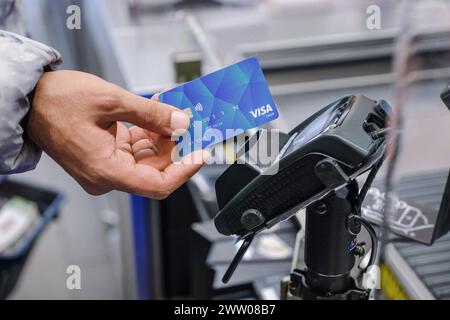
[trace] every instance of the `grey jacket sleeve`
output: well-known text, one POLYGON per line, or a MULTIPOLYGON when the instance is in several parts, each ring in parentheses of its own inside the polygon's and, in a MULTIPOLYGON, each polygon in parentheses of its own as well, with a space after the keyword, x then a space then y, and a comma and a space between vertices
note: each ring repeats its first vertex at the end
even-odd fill
POLYGON ((55 50, 36 41, 5 31, 0 30, 0 175, 21 172, 33 169, 40 158, 41 152, 37 146, 27 137, 22 124, 30 108, 30 102, 27 96, 32 92, 45 68, 55 69, 61 62, 60 54, 55 50))

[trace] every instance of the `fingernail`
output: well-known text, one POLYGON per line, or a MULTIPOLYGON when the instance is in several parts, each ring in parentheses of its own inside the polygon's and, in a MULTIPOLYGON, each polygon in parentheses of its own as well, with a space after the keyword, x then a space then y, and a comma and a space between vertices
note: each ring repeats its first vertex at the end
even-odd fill
POLYGON ((183 129, 187 129, 189 126, 189 119, 185 113, 178 111, 173 111, 171 115, 171 128, 174 130, 183 129))

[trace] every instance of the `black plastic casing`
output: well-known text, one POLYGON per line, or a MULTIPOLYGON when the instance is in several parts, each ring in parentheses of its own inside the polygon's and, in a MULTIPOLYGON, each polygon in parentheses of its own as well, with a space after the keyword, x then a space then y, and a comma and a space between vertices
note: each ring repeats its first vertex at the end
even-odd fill
POLYGON ((306 120, 291 131, 289 135, 299 132, 329 108, 339 104, 346 105, 348 111, 341 116, 336 127, 331 128, 306 144, 302 147, 281 158, 278 164, 279 168, 277 173, 273 175, 261 175, 252 168, 241 164, 232 165, 216 182, 216 192, 219 203, 220 212, 215 218, 215 226, 220 233, 227 235, 235 234, 244 235, 252 230, 242 224, 241 218, 244 212, 250 209, 255 209, 264 217, 264 221, 253 229, 261 229, 267 221, 271 220, 295 207, 299 204, 327 190, 327 188, 317 176, 315 170, 317 163, 325 159, 333 159, 338 162, 345 173, 351 174, 361 168, 379 146, 380 141, 372 137, 370 132, 384 127, 386 112, 386 106, 361 95, 351 95, 343 98, 327 106, 306 120), (234 195, 229 192, 226 197, 227 201, 220 201, 223 190, 231 190, 234 195))

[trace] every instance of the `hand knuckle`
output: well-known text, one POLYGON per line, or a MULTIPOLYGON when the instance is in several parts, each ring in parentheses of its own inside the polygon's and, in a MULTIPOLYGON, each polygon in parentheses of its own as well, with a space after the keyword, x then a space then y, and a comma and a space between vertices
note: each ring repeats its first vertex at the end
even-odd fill
POLYGON ((115 112, 120 105, 120 98, 118 94, 116 94, 114 90, 107 90, 107 92, 98 94, 97 99, 97 104, 106 112, 115 112))
POLYGON ((153 106, 149 106, 151 107, 146 110, 145 111, 145 123, 155 125, 159 125, 160 120, 157 113, 156 108, 153 106))
POLYGON ((159 106, 155 103, 151 103, 149 107, 145 112, 146 112, 145 116, 145 120, 147 124, 157 127, 162 127, 163 125, 163 116, 159 106))

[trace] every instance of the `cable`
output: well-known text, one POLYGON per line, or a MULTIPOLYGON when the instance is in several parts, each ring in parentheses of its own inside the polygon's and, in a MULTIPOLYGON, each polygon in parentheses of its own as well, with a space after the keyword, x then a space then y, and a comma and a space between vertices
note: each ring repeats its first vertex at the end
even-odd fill
MULTIPOLYGON (((360 222, 362 226, 366 229, 370 236, 372 244, 372 249, 370 259, 368 264, 363 270, 364 273, 370 265, 374 264, 377 256, 378 248, 378 241, 376 233, 373 227, 368 221, 361 217, 361 212, 362 204, 377 174, 383 163, 384 159, 382 157, 379 161, 374 164, 364 184, 359 193, 357 198, 357 202, 355 210, 356 214, 352 215, 351 219, 352 218, 360 222)), ((388 132, 389 128, 386 128, 385 132, 388 132)))
POLYGON ((377 236, 375 230, 369 222, 360 216, 359 215, 355 215, 351 218, 353 218, 360 222, 362 226, 366 229, 370 236, 372 244, 372 248, 369 262, 365 268, 364 267, 363 272, 365 272, 369 266, 373 264, 375 260, 377 253, 378 249, 378 245, 377 236))
POLYGON ((371 186, 375 178, 377 173, 382 165, 385 158, 381 158, 379 161, 374 164, 358 196, 356 210, 355 210, 359 215, 361 210, 362 204, 367 194, 367 193, 371 186))
POLYGON ((255 234, 253 233, 244 239, 242 244, 232 261, 226 271, 222 279, 223 284, 224 283, 228 283, 229 280, 239 264, 254 238, 255 234))
POLYGON ((377 139, 385 137, 389 132, 390 130, 390 128, 384 128, 380 129, 371 133, 370 134, 373 139, 377 139))

